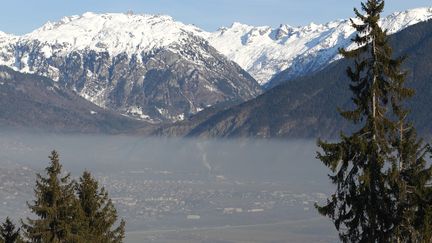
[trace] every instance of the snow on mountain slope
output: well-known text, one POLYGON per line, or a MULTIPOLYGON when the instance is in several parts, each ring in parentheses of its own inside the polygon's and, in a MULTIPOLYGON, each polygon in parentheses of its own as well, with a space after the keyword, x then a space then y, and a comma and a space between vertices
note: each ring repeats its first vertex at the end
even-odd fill
MULTIPOLYGON (((294 78, 321 69, 337 58, 337 52, 339 47, 347 47, 351 44, 350 40, 354 32, 349 20, 339 20, 323 24, 316 24, 312 23, 306 26, 294 27, 287 25, 283 25, 275 29, 267 26, 261 27, 257 27, 236 23, 228 28, 222 28, 213 33, 207 33, 206 38, 215 48, 249 72, 260 84, 265 85, 270 81, 270 79, 283 70, 287 70, 284 74, 286 79, 294 78)), ((388 29, 389 34, 397 32, 409 26, 432 18, 432 8, 418 8, 392 14, 384 18, 381 24, 383 28, 388 29)))
MULTIPOLYGON (((136 54, 170 46, 174 43, 185 43, 190 33, 203 37, 220 52, 249 72, 262 85, 266 84, 273 76, 286 69, 291 68, 287 78, 299 76, 309 72, 318 70, 335 59, 338 48, 348 46, 354 30, 348 20, 340 20, 322 24, 311 24, 306 26, 294 27, 287 25, 283 25, 275 29, 269 26, 257 27, 236 23, 228 28, 221 28, 215 32, 206 32, 192 25, 188 25, 174 21, 170 16, 158 15, 109 14, 96 14, 88 12, 80 16, 65 17, 58 22, 53 23, 49 22, 40 28, 22 37, 10 36, 0 32, 0 44, 15 41, 19 38, 21 43, 35 41, 48 44, 43 47, 42 51, 47 58, 53 55, 66 55, 74 51, 90 50, 99 51, 106 51, 114 56, 126 52, 129 56, 136 54)), ((399 31, 409 26, 432 18, 432 8, 420 8, 392 14, 383 19, 382 25, 391 34, 399 31)), ((12 59, 1 62, 10 66, 16 65, 12 59)), ((18 69, 30 72, 22 62, 23 67, 18 69)), ((177 52, 174 47, 170 49, 177 52)))
MULTIPOLYGON (((90 12, 82 14, 63 18, 57 22, 49 22, 32 32, 22 36, 14 36, 0 32, 0 45, 3 54, 11 50, 3 48, 8 48, 12 45, 22 46, 37 43, 41 53, 45 58, 49 58, 53 56, 66 56, 73 52, 87 51, 90 50, 97 52, 106 52, 113 56, 125 53, 129 56, 149 52, 163 48, 167 48, 174 52, 181 53, 172 46, 186 44, 189 40, 191 35, 202 32, 201 30, 194 26, 174 21, 170 16, 162 15, 140 15, 116 13, 97 14, 90 12)), ((26 53, 17 52, 16 55, 25 60, 2 59, 0 63, 6 65, 13 67, 18 70, 28 72, 36 72, 32 68, 27 65, 26 56, 20 56, 26 53), (20 61, 19 65, 14 61, 20 61)))
POLYGON ((205 108, 221 102, 244 101, 253 98, 261 92, 261 88, 257 82, 239 66, 222 55, 200 36, 202 31, 193 26, 174 21, 171 17, 160 15, 141 15, 114 13, 100 14, 86 13, 79 16, 66 17, 56 23, 49 22, 40 28, 28 34, 18 37, 0 33, 0 65, 6 65, 18 71, 38 74, 49 77, 101 107, 116 111, 126 115, 156 123, 160 122, 180 120, 205 108))
MULTIPOLYGON (((282 24, 279 28, 257 27, 236 23, 229 28, 222 28, 215 32, 206 32, 192 25, 183 24, 163 15, 144 15, 113 13, 102 14, 86 13, 79 16, 65 17, 57 22, 49 22, 31 33, 21 36, 10 35, 0 32, 0 65, 6 65, 22 72, 34 73, 52 78, 99 106, 119 112, 123 114, 152 122, 174 121, 180 120, 205 108, 221 102, 249 100, 259 94, 261 89, 254 79, 266 87, 272 87, 283 81, 319 70, 338 58, 337 51, 339 47, 349 47, 354 32, 348 20, 340 20, 322 24, 311 24, 300 28, 282 24)), ((432 18, 432 8, 420 8, 392 14, 382 21, 382 26, 393 33, 412 25, 432 18)))
MULTIPOLYGON (((117 13, 99 14, 88 12, 80 16, 65 17, 58 22, 54 23, 49 22, 40 28, 22 37, 23 40, 35 40, 52 45, 65 43, 66 44, 61 50, 62 54, 66 54, 75 51, 87 49, 98 51, 106 51, 113 55, 117 55, 123 53, 130 55, 143 52, 147 52, 152 50, 169 46, 175 42, 181 43, 187 40, 189 33, 201 31, 192 25, 187 25, 174 21, 170 16, 160 15, 138 15, 117 13)), ((51 53, 47 47, 46 53, 49 57, 51 53)))

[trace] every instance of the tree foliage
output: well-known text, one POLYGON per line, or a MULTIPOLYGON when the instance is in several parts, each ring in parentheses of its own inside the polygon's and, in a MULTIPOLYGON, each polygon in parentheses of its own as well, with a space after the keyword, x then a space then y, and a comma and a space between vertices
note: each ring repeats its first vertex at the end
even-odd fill
POLYGON ((430 210, 429 190, 427 184, 431 177, 431 169, 426 166, 426 157, 430 151, 428 146, 417 138, 415 129, 406 119, 409 112, 404 106, 405 100, 414 94, 413 90, 405 87, 406 73, 400 69, 405 57, 393 58, 393 53, 388 43, 387 33, 379 25, 380 15, 384 8, 384 0, 369 0, 362 4, 362 13, 355 8, 356 19, 351 20, 353 26, 358 32, 353 40, 359 47, 354 50, 339 50, 343 56, 354 60, 354 66, 347 69, 347 74, 351 81, 352 101, 355 109, 340 112, 343 118, 361 127, 351 135, 340 134, 341 142, 331 143, 319 140, 318 144, 324 152, 318 153, 318 157, 332 172, 330 179, 337 189, 324 206, 317 206, 320 213, 329 217, 333 220, 343 242, 429 242, 425 238, 430 226, 427 214, 430 210))
POLYGON ((113 204, 104 188, 99 188, 97 181, 93 178, 89 172, 84 172, 78 183, 70 179, 70 174, 64 175, 59 159, 58 153, 54 150, 49 157, 50 161, 50 165, 45 169, 46 173, 45 177, 38 173, 34 191, 36 199, 32 203, 28 203, 31 212, 35 214, 38 218, 34 219, 27 218, 26 222, 22 221, 25 239, 31 242, 42 243, 61 243, 88 242, 119 243, 123 241, 125 230, 125 222, 122 220, 119 225, 113 229, 113 227, 117 220, 117 212, 113 204))
POLYGON ((70 174, 62 176, 62 167, 59 161, 59 154, 54 150, 49 157, 50 161, 50 165, 45 169, 47 176, 37 175, 36 185, 34 191, 36 198, 32 204, 28 203, 31 212, 35 214, 39 218, 35 219, 27 218, 27 222, 23 222, 24 235, 32 242, 50 242, 54 243, 67 242, 79 242, 79 236, 81 213, 78 202, 74 193, 74 183, 70 178, 70 174))
POLYGON ((22 242, 21 240, 20 233, 20 229, 16 229, 16 227, 13 223, 9 218, 6 218, 5 222, 1 225, 0 226, 0 242, 3 243, 17 243, 22 242))
POLYGON ((77 186, 77 193, 81 207, 83 211, 84 215, 83 219, 85 227, 85 237, 88 242, 102 242, 113 243, 122 242, 125 232, 125 223, 122 219, 119 226, 113 229, 112 229, 117 220, 117 212, 113 204, 104 188, 99 188, 98 182, 93 178, 90 172, 85 171, 81 177, 77 186))

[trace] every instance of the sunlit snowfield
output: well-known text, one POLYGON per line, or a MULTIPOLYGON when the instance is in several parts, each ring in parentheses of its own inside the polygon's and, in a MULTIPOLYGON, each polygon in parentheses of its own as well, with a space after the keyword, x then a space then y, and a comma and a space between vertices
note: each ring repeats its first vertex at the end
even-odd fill
POLYGON ((62 135, 8 132, 0 132, 0 215, 2 219, 8 215, 16 219, 30 215, 25 205, 26 201, 32 200, 35 172, 41 172, 48 164, 48 155, 53 148, 59 151, 64 168, 72 173, 72 177, 77 177, 85 169, 90 170, 108 190, 119 211, 119 215, 127 221, 127 243, 142 242, 326 242, 336 242, 336 235, 331 224, 326 218, 319 216, 314 208, 314 203, 323 201, 332 190, 326 175, 328 171, 315 159, 316 151, 315 141, 220 140, 174 139, 112 136, 62 135))

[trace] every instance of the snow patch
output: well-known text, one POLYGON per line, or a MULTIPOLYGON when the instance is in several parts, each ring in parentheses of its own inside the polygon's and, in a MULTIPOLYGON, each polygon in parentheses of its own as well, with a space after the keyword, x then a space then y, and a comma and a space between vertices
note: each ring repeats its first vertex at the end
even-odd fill
POLYGON ((2 71, 1 73, 0 71, 0 79, 3 80, 11 80, 12 78, 12 76, 7 72, 2 71))
POLYGON ((126 111, 127 114, 133 117, 138 117, 139 119, 148 120, 150 121, 151 119, 151 117, 147 115, 143 112, 142 108, 138 106, 130 106, 126 111))
POLYGON ((49 45, 45 45, 40 49, 42 50, 40 50, 42 54, 43 54, 45 58, 50 58, 52 55, 52 50, 50 46, 49 45))
POLYGON ((170 115, 168 111, 166 109, 162 108, 160 108, 156 107, 156 110, 164 117, 175 122, 179 121, 183 121, 185 118, 185 114, 183 113, 175 115, 170 115))

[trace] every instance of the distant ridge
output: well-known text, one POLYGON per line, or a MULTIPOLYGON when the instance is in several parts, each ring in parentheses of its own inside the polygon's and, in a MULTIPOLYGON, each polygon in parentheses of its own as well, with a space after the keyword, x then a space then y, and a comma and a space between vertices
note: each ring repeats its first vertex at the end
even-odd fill
MULTIPOLYGON (((181 131, 184 136, 205 137, 233 137, 276 138, 333 138, 339 135, 341 128, 348 133, 351 129, 338 113, 336 107, 349 108, 351 103, 348 77, 346 77, 346 68, 350 63, 344 59, 333 63, 324 69, 311 75, 292 80, 289 80, 254 99, 224 110, 195 116, 188 122, 181 123, 158 132, 162 134, 169 134, 181 131)), ((417 24, 391 36, 390 40, 395 55, 407 55, 407 59, 404 67, 408 70, 408 85, 416 90, 416 95, 408 102, 407 106, 412 112, 409 118, 414 121, 420 136, 426 138, 432 137, 432 114, 430 110, 432 106, 432 20, 417 24)))
MULTIPOLYGON (((296 27, 284 24, 277 28, 266 26, 258 27, 237 23, 227 28, 222 28, 213 33, 208 33, 206 37, 216 49, 238 64, 252 75, 260 84, 270 88, 280 84, 282 80, 287 80, 303 76, 322 69, 339 58, 337 54, 338 48, 350 46, 354 31, 349 20, 337 20, 324 24, 318 24, 312 23, 308 25, 296 27)), ((418 8, 394 13, 382 19, 381 24, 383 28, 388 30, 390 34, 398 32, 414 24, 428 20, 432 18, 432 8, 418 8)))

